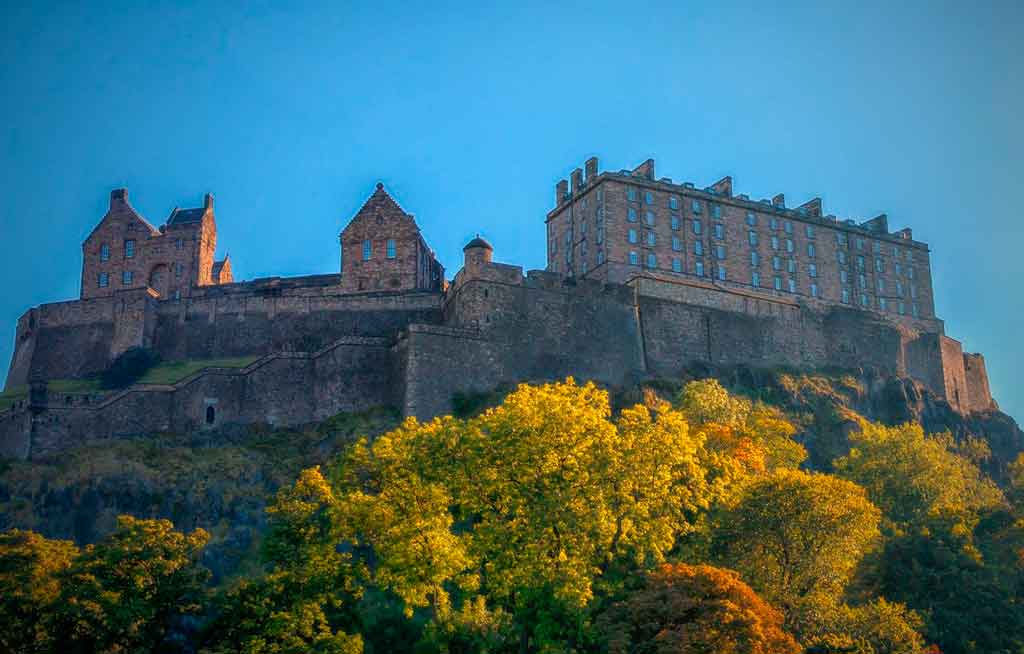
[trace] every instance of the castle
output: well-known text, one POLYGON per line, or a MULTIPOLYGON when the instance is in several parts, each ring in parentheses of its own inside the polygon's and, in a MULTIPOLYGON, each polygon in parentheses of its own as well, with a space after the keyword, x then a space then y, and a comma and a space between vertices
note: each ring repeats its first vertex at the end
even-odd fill
POLYGON ((691 364, 851 368, 910 378, 963 414, 994 408, 982 355, 965 353, 934 314, 929 249, 905 229, 890 234, 885 214, 861 223, 824 215, 820 198, 789 209, 782 195, 759 201, 733 194, 731 177, 705 188, 656 177, 652 159, 631 170, 599 172, 596 157, 556 185, 555 206, 546 216, 547 270, 523 272, 522 268, 493 261, 493 247, 479 237, 465 245, 463 266, 450 282, 417 225, 380 184, 341 233, 339 273, 234 282, 229 257, 217 261, 213 198, 207 194, 203 208, 173 210, 165 225, 156 229, 130 206, 126 190, 114 190, 108 212, 84 243, 81 299, 32 307, 20 319, 5 391, 17 398, 0 416, 0 456, 26 458, 48 455, 81 441, 153 432, 209 429, 228 424, 297 425, 345 412, 389 404, 422 419, 450 411, 456 394, 489 391, 503 384, 572 375, 613 385, 678 375, 691 364), (105 370, 118 355, 135 346, 154 350, 166 361, 199 361, 249 356, 245 367, 206 367, 169 384, 137 384, 120 391, 61 392, 58 380, 85 378, 105 370))

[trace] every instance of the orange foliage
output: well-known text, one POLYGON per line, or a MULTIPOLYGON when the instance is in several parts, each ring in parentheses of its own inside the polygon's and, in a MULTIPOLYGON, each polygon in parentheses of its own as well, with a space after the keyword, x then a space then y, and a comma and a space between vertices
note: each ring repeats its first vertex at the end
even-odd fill
POLYGON ((667 564, 648 575, 645 588, 637 592, 625 601, 614 605, 599 621, 607 639, 610 654, 694 654, 707 652, 757 654, 799 654, 802 650, 793 638, 782 629, 783 615, 764 601, 731 570, 702 565, 667 564))

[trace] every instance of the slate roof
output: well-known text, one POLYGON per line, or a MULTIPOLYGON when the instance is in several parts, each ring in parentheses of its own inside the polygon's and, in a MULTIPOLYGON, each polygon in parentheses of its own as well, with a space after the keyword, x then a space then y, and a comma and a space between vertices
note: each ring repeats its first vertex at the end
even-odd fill
POLYGON ((212 268, 212 277, 217 278, 223 269, 223 268, 229 257, 225 256, 224 260, 215 261, 212 268))
POLYGON ((172 213, 167 222, 168 225, 176 225, 201 222, 206 210, 205 208, 182 209, 175 208, 172 213))
POLYGON ((482 248, 493 251, 493 248, 490 243, 481 237, 477 236, 470 241, 465 245, 463 249, 464 251, 473 248, 482 248))

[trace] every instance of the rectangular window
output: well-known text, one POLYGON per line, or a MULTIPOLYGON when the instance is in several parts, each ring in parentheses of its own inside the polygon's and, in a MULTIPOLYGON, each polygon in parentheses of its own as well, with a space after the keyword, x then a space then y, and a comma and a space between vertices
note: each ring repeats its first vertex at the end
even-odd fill
POLYGON ((645 200, 646 204, 651 205, 654 201, 654 197, 652 193, 653 192, 647 191, 645 193, 645 200))
POLYGON ((790 239, 786 239, 786 251, 790 253, 794 252, 794 245, 792 240, 790 239))
POLYGON ((692 213, 700 215, 701 211, 701 204, 699 200, 693 199, 691 202, 691 207, 692 213))
POLYGON ((717 268, 717 276, 719 280, 724 281, 727 279, 727 272, 724 266, 719 265, 717 268))
POLYGON ((630 229, 628 232, 628 239, 629 243, 636 244, 638 241, 637 231, 634 229, 630 229))
POLYGON ((868 305, 868 298, 867 294, 861 292, 860 297, 860 302, 861 306, 867 307, 868 305))
POLYGON ((836 238, 837 244, 841 246, 847 246, 848 244, 847 235, 842 232, 836 232, 836 238))
POLYGON ((787 234, 792 234, 793 232, 792 223, 788 220, 784 222, 784 232, 787 234))
POLYGON ((671 210, 679 210, 680 201, 677 196, 670 196, 670 200, 669 202, 671 210))
POLYGON ((598 264, 602 264, 604 262, 605 258, 604 252, 601 248, 597 252, 597 262, 598 264))
POLYGON ((700 277, 705 276, 704 263, 703 261, 695 261, 695 274, 700 277))
POLYGON ((678 215, 674 214, 671 217, 671 230, 679 230, 680 226, 680 219, 678 215))
POLYGON ((897 295, 901 297, 904 295, 903 290, 902 281, 901 283, 898 279, 895 283, 897 295))
POLYGON ((897 261, 895 262, 894 263, 894 271, 895 275, 900 276, 902 273, 902 269, 901 264, 897 261))
POLYGON ((842 303, 849 304, 850 302, 850 293, 848 289, 844 288, 842 290, 841 299, 842 303))
POLYGON ((879 258, 875 258, 875 268, 876 272, 880 273, 884 272, 884 261, 879 258))
POLYGON ((808 238, 815 238, 815 230, 813 225, 805 225, 805 233, 808 238))
POLYGON ((656 245, 656 234, 652 231, 648 231, 646 234, 646 239, 647 245, 652 247, 656 245))
POLYGON ((758 271, 753 271, 751 274, 751 285, 755 287, 760 287, 760 275, 758 271))
POLYGON ((910 280, 914 278, 914 268, 912 267, 908 267, 906 273, 907 271, 907 276, 910 280))
POLYGON ((875 241, 872 245, 873 245, 873 253, 877 255, 880 254, 881 249, 881 245, 879 242, 875 241))
POLYGON ((912 314, 914 318, 918 318, 920 313, 918 305, 914 302, 912 305, 912 314))
POLYGON ((756 231, 750 230, 748 232, 748 243, 752 246, 758 246, 758 235, 756 231))
POLYGON ((694 235, 700 235, 702 232, 702 222, 698 219, 694 219, 692 222, 692 227, 694 235))
POLYGON ((682 244, 681 239, 677 236, 673 235, 672 240, 672 251, 682 251, 682 244))
POLYGON ((720 240, 724 238, 724 225, 721 223, 714 223, 714 232, 715 238, 720 240))
POLYGON ((917 297, 917 292, 916 285, 912 284, 910 286, 910 295, 912 299, 916 299, 917 297))
POLYGON ((781 270, 781 259, 777 256, 772 256, 772 266, 773 270, 781 270))
POLYGON ((885 291, 885 282, 883 278, 877 278, 877 287, 878 293, 884 293, 885 291))
POLYGON ((682 265, 681 261, 678 257, 672 258, 672 268, 674 272, 678 273, 682 273, 682 265))
POLYGON ((124 241, 124 254, 125 258, 133 258, 135 251, 135 241, 132 239, 128 239, 124 241))
POLYGON ((636 201, 638 196, 637 195, 637 190, 631 187, 627 189, 627 199, 630 201, 636 201))
POLYGON ((771 216, 770 221, 770 228, 773 230, 778 230, 779 224, 777 218, 771 216))
POLYGON ((840 270, 840 275, 841 281, 844 285, 845 284, 849 283, 848 276, 848 272, 845 270, 840 270))
POLYGON ((819 295, 818 287, 816 283, 811 283, 810 286, 810 292, 811 296, 817 298, 819 295))
POLYGON ((774 288, 777 292, 782 290, 782 278, 778 276, 775 276, 773 280, 774 284, 774 288))
POLYGON ((99 272, 97 283, 100 288, 105 288, 109 286, 109 273, 105 272, 99 272))
POLYGON ((694 242, 694 251, 695 255, 699 256, 703 256, 703 242, 698 240, 694 242))
POLYGON ((184 249, 184 239, 182 238, 177 238, 175 242, 175 245, 176 249, 180 250, 184 249))
POLYGON ((184 270, 184 265, 179 262, 175 264, 175 277, 179 279, 182 275, 184 270))
POLYGON ((630 207, 628 210, 627 218, 629 222, 637 222, 638 218, 637 211, 635 208, 630 207))
POLYGON ((815 263, 809 263, 808 266, 808 275, 813 278, 817 278, 817 267, 815 263))
POLYGON ((655 223, 655 215, 653 211, 647 210, 645 214, 646 222, 649 226, 653 226, 655 223))
POLYGON ((653 269, 657 268, 657 261, 655 253, 647 253, 647 267, 653 269))
POLYGON ((756 226, 757 220, 756 214, 748 211, 746 214, 746 221, 749 226, 756 226))
POLYGON ((863 239, 858 237, 855 241, 856 249, 859 251, 863 251, 864 247, 864 241, 863 239))
POLYGON ((603 243, 604 233, 604 228, 600 226, 597 230, 596 237, 596 242, 599 244, 603 243))
POLYGON ((130 286, 133 281, 133 271, 123 271, 122 276, 122 286, 130 286))
POLYGON ((717 245, 715 248, 716 259, 723 260, 726 258, 726 249, 724 245, 717 245))
POLYGON ((863 274, 859 274, 858 277, 858 286, 863 289, 867 287, 866 280, 866 276, 863 274))
POLYGON ((813 258, 816 256, 816 247, 814 243, 807 243, 807 256, 813 258))
MULTIPOLYGON (((386 257, 390 259, 396 258, 396 245, 394 239, 388 239, 386 242, 386 257)), ((585 230, 585 222, 584 224, 584 232, 585 230)))
POLYGON ((717 204, 713 204, 711 207, 711 214, 714 219, 721 219, 721 206, 717 204))
POLYGON ((795 274, 797 270, 797 266, 796 261, 792 259, 787 259, 787 271, 791 274, 795 274))
POLYGON ((108 261, 110 258, 110 249, 109 244, 103 243, 105 244, 101 244, 100 253, 100 261, 108 261))
POLYGON ((778 250, 779 248, 779 239, 778 237, 773 235, 771 238, 771 246, 773 250, 778 250))
POLYGON ((760 262, 759 257, 759 253, 756 251, 751 251, 750 256, 751 266, 758 266, 760 262))
POLYGON ((847 262, 846 252, 840 249, 837 253, 839 263, 845 265, 847 262))
POLYGON ((863 255, 858 255, 856 260, 856 264, 857 270, 861 270, 861 271, 865 269, 865 261, 863 255))
POLYGON ((796 280, 791 278, 788 281, 788 289, 790 293, 796 293, 796 280))
POLYGON ((363 241, 363 260, 370 260, 372 253, 372 241, 368 239, 363 241))
POLYGON ((905 251, 905 259, 908 263, 912 261, 912 253, 910 250, 906 250, 908 251, 905 251))
POLYGON ((879 299, 878 297, 878 302, 880 310, 885 311, 887 310, 887 303, 886 298, 880 297, 879 299))
POLYGON ((639 254, 635 251, 630 251, 629 256, 629 263, 632 265, 639 265, 639 254))
POLYGON ((901 315, 905 315, 905 302, 899 300, 898 305, 898 313, 901 315))

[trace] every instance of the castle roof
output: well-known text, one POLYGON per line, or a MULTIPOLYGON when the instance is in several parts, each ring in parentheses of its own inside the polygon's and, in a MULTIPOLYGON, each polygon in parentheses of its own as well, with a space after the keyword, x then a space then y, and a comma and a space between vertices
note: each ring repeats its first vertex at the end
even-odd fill
POLYGON ((219 261, 215 261, 212 268, 212 273, 215 278, 219 275, 230 258, 228 254, 223 259, 219 261))
POLYGON ((464 246, 463 251, 468 250, 472 248, 482 248, 493 251, 493 248, 490 243, 478 235, 471 240, 464 246))
POLYGON ((201 222, 206 210, 203 208, 181 209, 175 208, 171 214, 167 221, 167 225, 176 225, 201 222))
POLYGON ((413 217, 402 209, 384 188, 382 183, 377 183, 375 191, 367 200, 362 207, 342 231, 342 234, 353 224, 362 220, 381 218, 385 219, 394 218, 413 221, 413 217))

